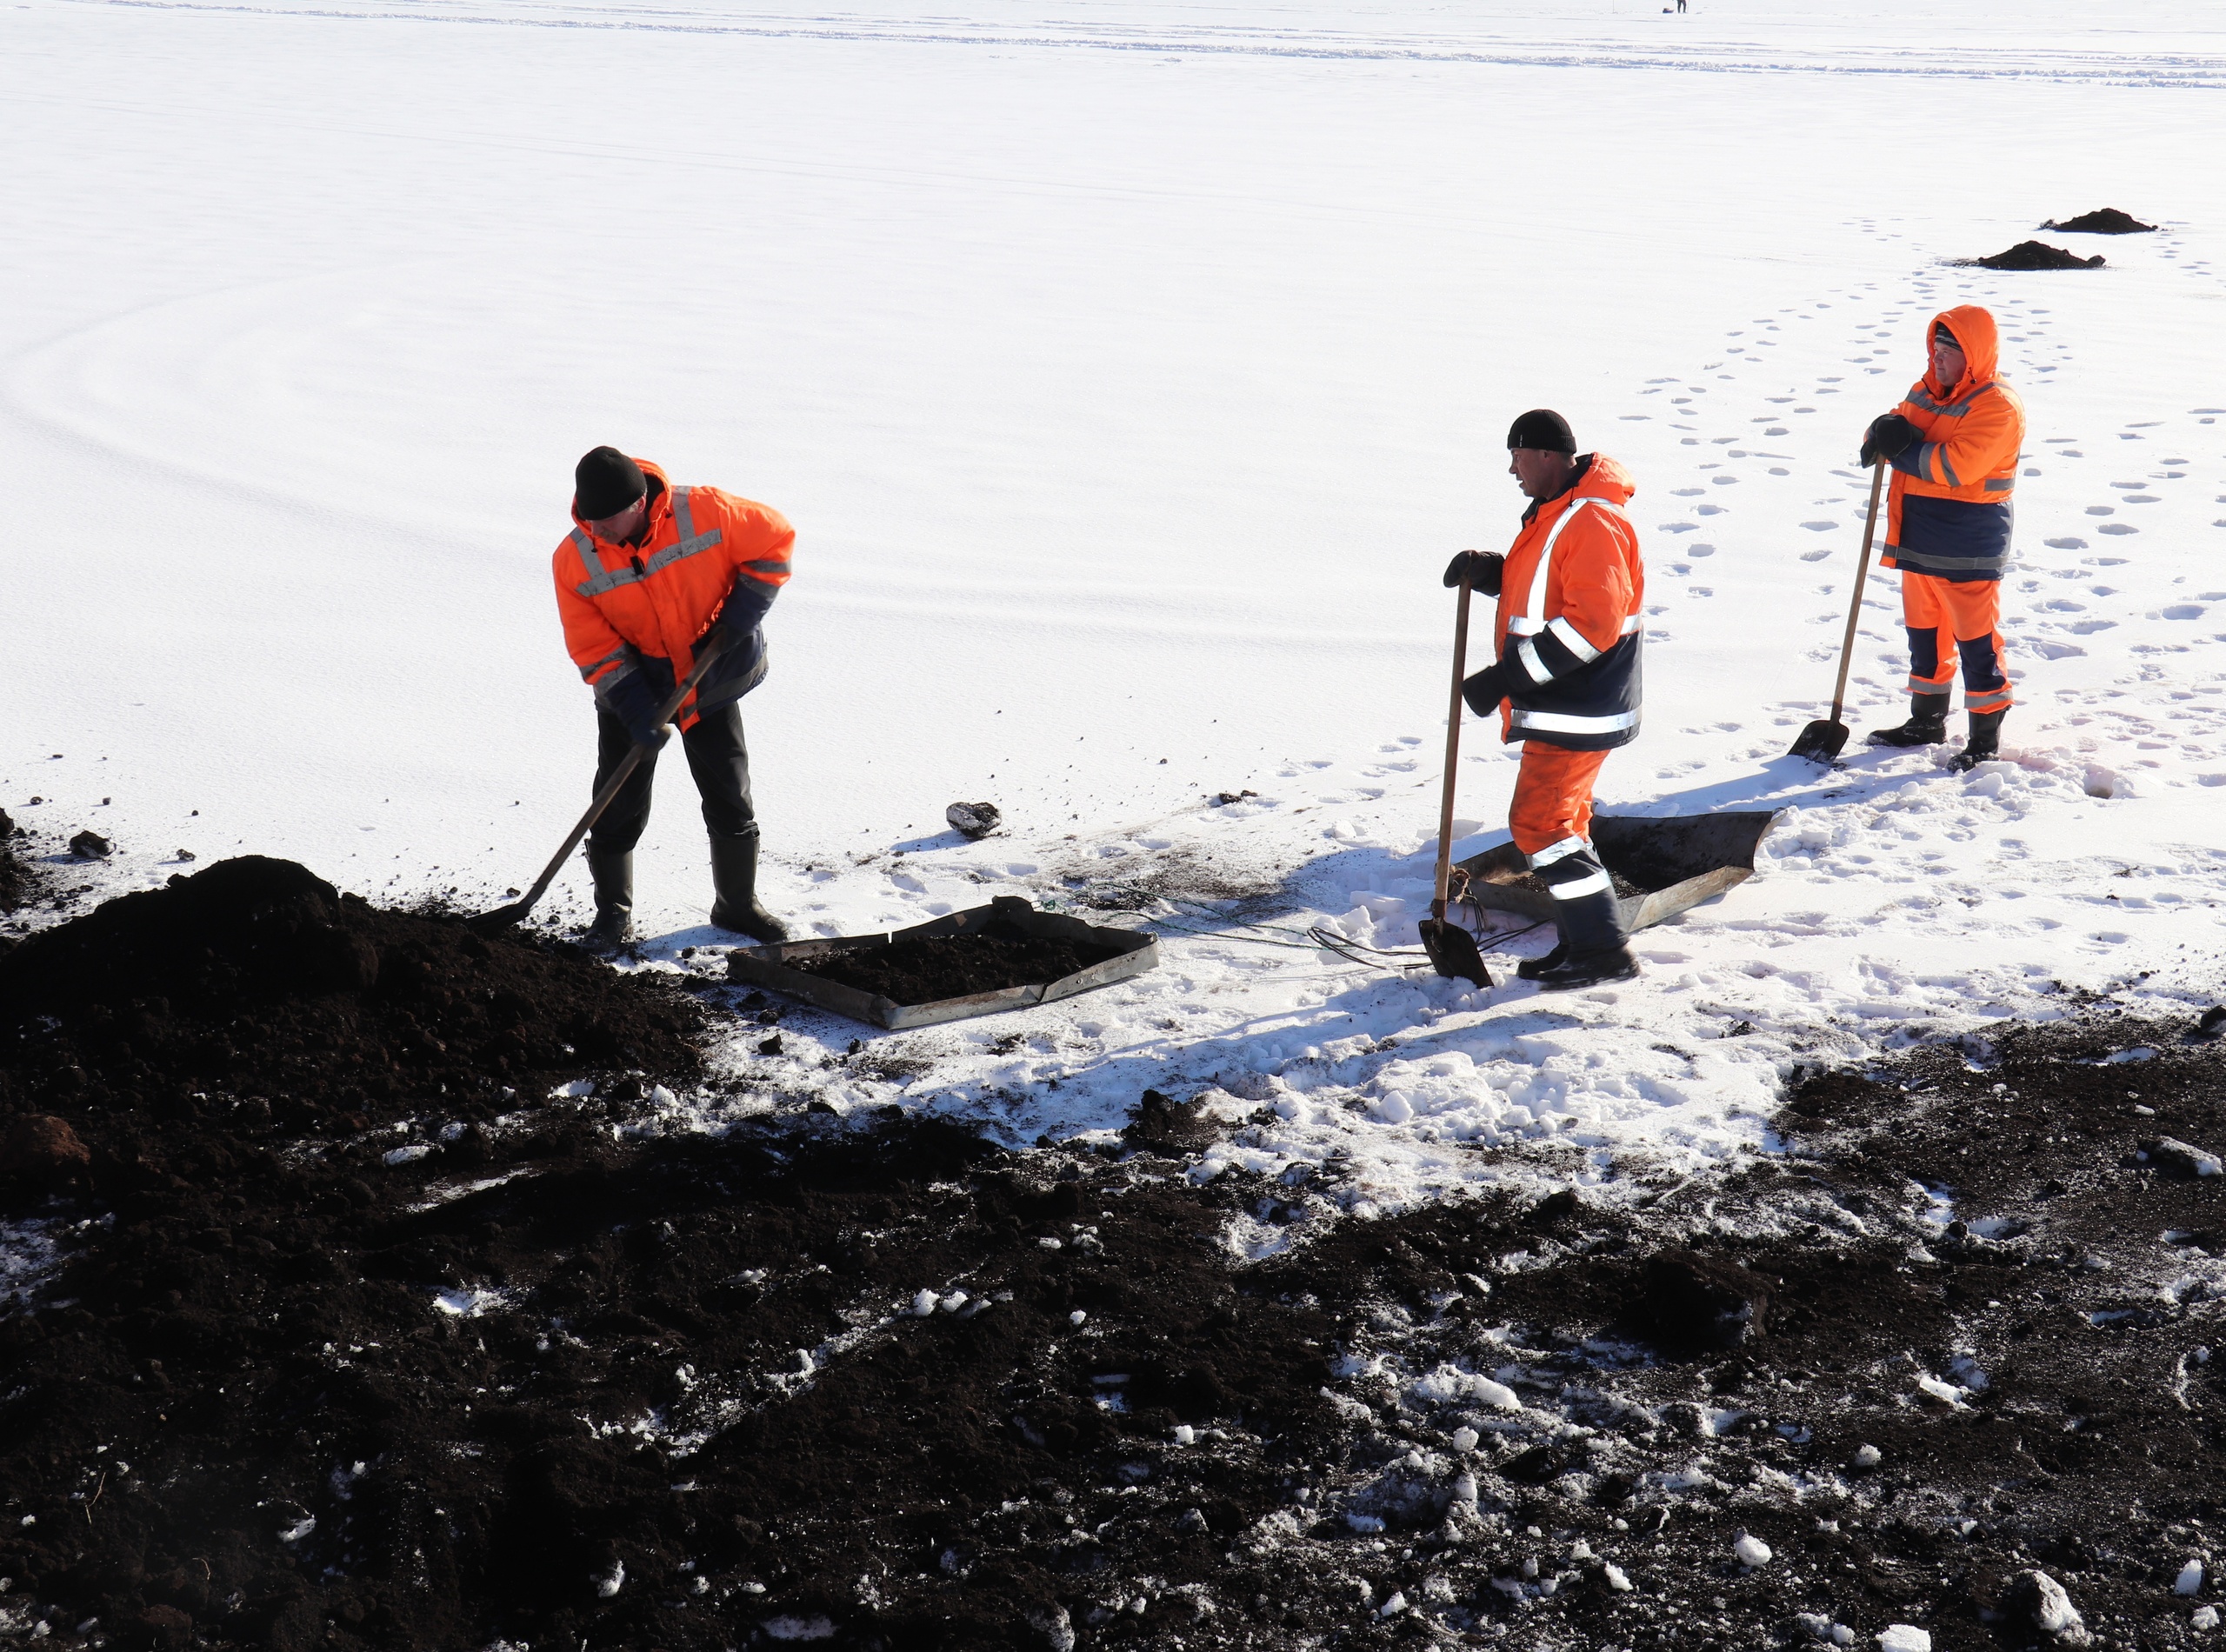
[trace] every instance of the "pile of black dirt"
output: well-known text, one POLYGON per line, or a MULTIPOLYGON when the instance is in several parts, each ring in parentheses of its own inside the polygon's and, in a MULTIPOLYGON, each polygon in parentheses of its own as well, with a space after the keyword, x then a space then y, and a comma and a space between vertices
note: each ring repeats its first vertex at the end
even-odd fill
POLYGON ((1061 938, 1026 934, 1014 927, 994 924, 981 930, 946 936, 912 937, 889 945, 834 952, 788 963, 790 968, 908 1005, 1056 981, 1122 955, 1117 949, 1061 938))
POLYGON ((367 1120, 495 1095, 550 1076, 619 1066, 673 1076, 694 1072, 701 1058, 691 1039, 703 1013, 691 999, 651 982, 617 976, 575 949, 520 932, 483 939, 452 918, 380 909, 335 889, 296 863, 252 856, 219 863, 162 889, 123 896, 24 941, 0 960, 0 1110, 97 1110, 120 1129, 130 1116, 193 1116, 220 1093, 278 1112, 290 1125, 359 1128, 367 1120))
POLYGON ((1631 1652, 1872 1643, 1892 1623, 1922 1627, 1936 1652, 2019 1652, 2036 1644, 2034 1570, 2066 1589, 2100 1647, 2203 1646, 2175 1580, 2226 1521, 2226 1358, 2211 1358, 2226 1289, 2226 1177, 2203 1170, 2226 1137, 2226 1054, 2212 1025, 2088 1018, 1795 1077, 1773 1150, 1714 1172, 1623 1177, 1564 1143, 1454 1147, 1520 1180, 1385 1216, 1369 1162, 1299 1155, 1266 1109, 1209 1162, 1210 1110, 1154 1092, 1119 1141, 1011 1153, 949 1125, 863 1113, 664 1133, 646 1127, 639 1075, 445 1129, 450 1096, 427 1096, 408 1131, 310 1136, 218 1092, 156 1129, 103 1102, 20 1133, 63 1164, 82 1132, 90 1178, 38 1216, 59 1266, 0 1306, 0 1631, 49 1625, 48 1644, 270 1649, 619 1646, 678 1652, 810 1642, 856 1652, 1612 1647, 1631 1652), (1588 1176, 1542 1199, 1513 1190, 1559 1163, 1588 1176))
POLYGON ((2106 263, 2102 254, 2083 257, 2068 250, 2029 239, 1996 255, 1976 259, 1954 261, 1967 267, 1979 267, 2003 271, 2042 271, 2101 268, 2106 263))
POLYGON ((2042 230, 2061 232, 2114 235, 2155 232, 2158 226, 2143 222, 2119 210, 2106 208, 2086 213, 2062 222, 2049 221, 2039 226, 2042 230))
POLYGON ((10 834, 0 833, 0 914, 12 914, 25 903, 30 894, 30 878, 27 869, 17 859, 10 834))

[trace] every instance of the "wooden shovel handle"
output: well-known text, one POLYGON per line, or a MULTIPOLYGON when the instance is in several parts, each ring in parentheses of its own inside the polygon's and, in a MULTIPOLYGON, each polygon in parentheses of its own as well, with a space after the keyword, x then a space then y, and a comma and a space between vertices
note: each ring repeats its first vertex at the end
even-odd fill
POLYGON ((1842 656, 1829 721, 1836 724, 1841 720, 1845 689, 1850 669, 1852 648, 1859 620, 1859 612, 1870 560, 1886 460, 1882 458, 1874 463, 1863 546, 1843 646, 1842 656))
POLYGON ((1471 581, 1464 575, 1459 585, 1437 856, 1431 916, 1443 922, 1450 889, 1451 834, 1453 828, 1461 723, 1463 709, 1463 691, 1471 595, 1471 581))

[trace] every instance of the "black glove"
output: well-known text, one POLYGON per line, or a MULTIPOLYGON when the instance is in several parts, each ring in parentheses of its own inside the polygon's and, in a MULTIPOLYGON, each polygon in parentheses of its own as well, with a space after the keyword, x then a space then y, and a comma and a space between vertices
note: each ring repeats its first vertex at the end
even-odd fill
POLYGON ((1882 460, 1889 463, 1922 439, 1922 432, 1902 414, 1896 412, 1880 416, 1869 425, 1861 450, 1859 463, 1867 468, 1882 460))
POLYGON ((647 680, 644 671, 637 669, 629 672, 603 695, 603 707, 623 723, 635 743, 656 751, 670 739, 670 727, 656 721, 662 708, 655 685, 647 680))
POLYGON ((715 619, 710 627, 692 644, 690 652, 695 662, 699 663, 707 657, 715 657, 731 646, 733 639, 720 620, 715 619))
POLYGON ((1496 663, 1468 677, 1463 684, 1463 696, 1469 708, 1478 716, 1488 716, 1495 712, 1502 701, 1509 696, 1510 676, 1501 663, 1496 663))
POLYGON ((1472 550, 1465 550, 1456 555, 1447 567, 1442 582, 1447 589, 1457 588, 1465 576, 1473 590, 1496 598, 1501 592, 1504 556, 1499 553, 1481 553, 1472 550))

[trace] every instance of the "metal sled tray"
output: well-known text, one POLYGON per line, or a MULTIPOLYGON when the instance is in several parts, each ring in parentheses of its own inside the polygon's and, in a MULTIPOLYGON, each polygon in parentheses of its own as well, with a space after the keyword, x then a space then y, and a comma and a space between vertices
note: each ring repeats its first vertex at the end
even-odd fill
POLYGON ((988 905, 957 911, 915 926, 881 935, 843 936, 734 950, 728 955, 729 980, 768 988, 855 1020, 893 1030, 1017 1009, 1062 999, 1150 970, 1161 959, 1156 936, 1093 924, 1063 915, 1039 911, 1020 896, 998 896, 988 905), (1035 983, 916 1004, 905 1004, 787 966, 790 962, 893 944, 915 938, 958 936, 996 925, 1014 928, 1026 934, 1119 949, 1119 955, 1048 983, 1035 983))
MULTIPOLYGON (((1683 817, 1595 817, 1591 824, 1592 839, 1604 866, 1644 892, 1617 899, 1622 923, 1626 933, 1653 925, 1723 892, 1752 876, 1755 849, 1779 811, 1747 811, 1683 817)), ((1555 913, 1555 898, 1543 890, 1516 886, 1528 875, 1527 858, 1510 842, 1462 862, 1458 869, 1469 877, 1463 897, 1485 909, 1502 910, 1535 919, 1551 919, 1555 913)))

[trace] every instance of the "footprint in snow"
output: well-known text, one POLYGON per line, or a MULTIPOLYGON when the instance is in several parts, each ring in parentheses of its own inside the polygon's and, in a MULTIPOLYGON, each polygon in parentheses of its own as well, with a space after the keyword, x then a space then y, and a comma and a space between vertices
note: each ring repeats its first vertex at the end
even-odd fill
POLYGON ((2114 523, 2103 524, 2097 531, 2105 535, 2122 536, 2136 534, 2141 531, 2136 526, 2127 523, 2114 523))
POLYGON ((1798 525, 1808 530, 1821 532, 1833 530, 1842 525, 1839 522, 1832 520, 1814 520, 1804 522, 1798 525))

